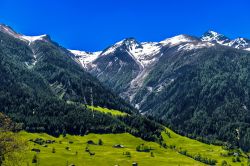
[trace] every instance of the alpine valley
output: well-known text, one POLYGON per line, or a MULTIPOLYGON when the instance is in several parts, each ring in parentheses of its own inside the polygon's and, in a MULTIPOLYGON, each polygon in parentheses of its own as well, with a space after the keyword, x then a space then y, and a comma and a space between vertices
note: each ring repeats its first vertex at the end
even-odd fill
POLYGON ((250 40, 243 38, 239 38, 232 40, 223 35, 213 31, 207 31, 202 37, 197 37, 186 35, 180 35, 158 42, 140 42, 133 38, 127 38, 99 52, 90 53, 82 51, 70 50, 74 55, 72 58, 87 71, 97 78, 109 88, 129 102, 143 114, 152 116, 181 134, 208 142, 216 142, 216 140, 221 140, 240 147, 246 150, 250 150, 250 95, 250 51, 250 40))
POLYGON ((221 34, 211 31, 206 32, 201 38, 187 35, 180 35, 158 42, 140 42, 133 38, 127 38, 99 52, 89 52, 66 49, 51 39, 49 35, 33 36, 27 36, 17 32, 7 25, 0 24, 0 161, 0 165, 18 165, 22 166, 35 165, 53 166, 58 165, 92 165, 96 166, 101 165, 151 166, 153 164, 161 166, 184 165, 249 165, 250 133, 250 40, 243 38, 239 38, 232 40, 221 34), (25 148, 19 151, 19 144, 12 144, 16 140, 25 142, 25 148), (9 147, 14 151, 14 155, 9 155, 9 147))

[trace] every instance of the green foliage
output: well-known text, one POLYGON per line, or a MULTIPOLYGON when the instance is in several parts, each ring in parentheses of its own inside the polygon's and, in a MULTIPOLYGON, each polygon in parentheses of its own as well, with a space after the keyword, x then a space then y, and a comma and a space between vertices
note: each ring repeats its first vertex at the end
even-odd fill
POLYGON ((102 139, 99 139, 98 141, 98 145, 103 145, 103 143, 102 139))
POLYGON ((32 159, 32 163, 37 163, 38 161, 37 155, 35 154, 32 159))
POLYGON ((52 149, 52 153, 56 153, 56 151, 54 147, 52 149))
POLYGON ((126 150, 125 154, 127 157, 131 157, 131 153, 127 151, 126 150))
POLYGON ((137 146, 136 147, 136 151, 141 152, 149 152, 153 149, 152 148, 147 146, 147 145, 142 144, 137 146))
POLYGON ((221 166, 227 166, 228 164, 224 159, 221 164, 221 166))
POLYGON ((16 153, 26 150, 26 142, 22 140, 16 132, 15 133, 16 128, 16 124, 12 122, 9 118, 0 112, 0 165, 14 165, 18 160, 22 160, 22 156, 20 155, 16 155, 16 153), (6 161, 7 160, 10 162, 6 163, 6 161))

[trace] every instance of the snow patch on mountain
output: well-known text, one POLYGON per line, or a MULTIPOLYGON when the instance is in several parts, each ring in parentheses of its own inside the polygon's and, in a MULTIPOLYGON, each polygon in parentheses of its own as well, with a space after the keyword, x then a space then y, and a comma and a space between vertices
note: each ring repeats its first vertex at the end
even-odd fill
POLYGON ((19 37, 20 39, 28 41, 29 43, 30 44, 35 41, 40 40, 45 40, 43 39, 47 36, 45 33, 44 35, 36 36, 30 36, 20 35, 19 37))
POLYGON ((204 41, 215 43, 226 46, 234 48, 239 49, 249 50, 250 46, 250 40, 243 38, 237 38, 233 40, 231 40, 225 36, 216 32, 212 31, 207 31, 201 38, 201 40, 204 41))
POLYGON ((178 47, 178 51, 183 50, 188 51, 197 49, 206 48, 214 46, 214 44, 209 42, 203 42, 201 43, 187 43, 183 45, 181 45, 178 47))
POLYGON ((97 52, 88 52, 76 50, 69 50, 71 53, 75 55, 75 58, 79 64, 85 68, 87 67, 87 65, 91 63, 97 59, 101 53, 101 51, 97 52))
POLYGON ((211 31, 211 30, 207 32, 201 37, 202 42, 203 41, 205 41, 212 42, 224 45, 228 45, 228 44, 230 41, 230 39, 225 36, 214 31, 211 31))
POLYGON ((170 38, 164 40, 159 43, 163 45, 165 46, 166 45, 174 46, 182 43, 189 42, 193 42, 193 41, 189 36, 185 35, 180 35, 170 38))
POLYGON ((239 49, 242 49, 250 47, 250 41, 246 39, 242 38, 238 38, 234 40, 229 43, 229 46, 232 47, 239 49))
POLYGON ((157 43, 153 42, 145 42, 141 44, 141 47, 131 47, 129 50, 129 51, 135 58, 143 67, 143 68, 151 64, 158 59, 157 58, 155 55, 157 55, 160 51, 161 47, 162 46, 157 43))

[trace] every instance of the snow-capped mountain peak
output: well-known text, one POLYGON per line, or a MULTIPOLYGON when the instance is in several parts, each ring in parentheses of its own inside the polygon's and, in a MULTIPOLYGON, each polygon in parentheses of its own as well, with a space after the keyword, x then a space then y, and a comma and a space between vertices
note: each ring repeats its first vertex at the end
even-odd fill
POLYGON ((208 32, 204 33, 202 37, 201 38, 202 41, 205 41, 212 42, 225 45, 229 43, 230 41, 230 39, 223 35, 214 31, 209 30, 208 32))
POLYGON ((116 49, 122 48, 124 49, 131 50, 136 49, 141 47, 140 43, 133 38, 127 38, 125 39, 120 41, 104 50, 102 53, 102 55, 105 55, 110 54, 116 51, 116 49))
POLYGON ((237 38, 233 40, 231 40, 225 36, 214 31, 207 31, 201 38, 201 40, 204 41, 215 43, 226 46, 232 47, 238 49, 250 50, 250 40, 243 38, 237 38))
POLYGON ((239 49, 245 49, 250 47, 250 40, 243 38, 235 38, 237 39, 233 40, 229 43, 229 46, 239 49))
POLYGON ((128 55, 134 59, 134 60, 140 67, 142 69, 146 68, 158 60, 161 56, 161 50, 166 47, 168 48, 173 47, 177 47, 176 51, 189 51, 197 49, 207 48, 215 46, 217 44, 223 45, 225 46, 239 49, 250 50, 250 40, 243 38, 238 38, 234 40, 231 40, 227 37, 219 33, 209 30, 211 31, 205 32, 201 38, 199 38, 187 35, 181 35, 175 36, 171 38, 168 38, 160 42, 144 42, 140 43, 134 38, 127 38, 118 42, 101 52, 90 53, 84 51, 70 50, 75 56, 78 62, 84 67, 88 66, 93 64, 95 60, 102 56, 107 56, 116 54, 118 50, 120 55, 128 55))
POLYGON ((132 48, 136 48, 141 47, 141 44, 134 38, 127 38, 123 40, 122 43, 123 44, 127 47, 131 49, 132 48))
POLYGON ((101 55, 106 55, 114 53, 117 49, 119 49, 126 52, 143 68, 150 64, 156 60, 154 56, 158 53, 162 46, 159 43, 155 42, 144 42, 142 43, 138 42, 135 38, 127 38, 117 43, 105 50, 103 52, 101 55))

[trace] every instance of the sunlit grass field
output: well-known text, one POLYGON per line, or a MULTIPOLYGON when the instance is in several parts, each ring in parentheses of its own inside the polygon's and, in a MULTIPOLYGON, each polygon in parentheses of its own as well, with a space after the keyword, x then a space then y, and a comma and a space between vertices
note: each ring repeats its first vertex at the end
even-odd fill
POLYGON ((21 165, 25 166, 30 165, 53 166, 69 165, 73 164, 77 166, 113 166, 117 165, 124 166, 131 166, 134 161, 140 166, 150 166, 154 165, 161 166, 179 166, 191 165, 200 166, 204 164, 184 155, 178 153, 178 149, 185 149, 189 153, 194 155, 198 153, 205 157, 209 157, 218 161, 217 165, 221 165, 223 160, 232 166, 236 165, 247 165, 247 159, 243 157, 240 158, 242 162, 232 162, 233 156, 225 157, 220 154, 227 154, 228 150, 223 150, 222 146, 209 145, 179 135, 168 129, 166 130, 170 133, 171 139, 163 132, 162 134, 164 139, 168 146, 168 148, 162 148, 159 144, 152 142, 148 142, 133 136, 127 133, 119 134, 89 134, 85 136, 76 136, 66 135, 66 137, 61 136, 57 138, 44 134, 20 132, 20 136, 24 139, 28 141, 28 149, 23 154, 25 158, 21 165), (56 143, 40 145, 28 140, 35 140, 36 138, 40 138, 44 140, 55 140, 56 143), (142 144, 152 148, 151 152, 137 152, 136 147, 142 144), (32 163, 33 156, 37 154, 37 163, 32 163), (124 146, 124 148, 115 148, 113 146, 118 144, 124 146), (30 150, 34 148, 39 149, 39 153, 30 150), (170 144, 177 147, 174 149, 169 148, 170 144), (87 146, 89 150, 93 155, 85 151, 87 146), (103 144, 99 145, 98 143, 101 138, 103 144), (90 140, 94 142, 94 144, 87 144, 90 140), (131 156, 125 154, 129 152, 131 156))
POLYGON ((52 144, 46 144, 49 146, 47 147, 42 146, 29 141, 29 148, 26 153, 26 159, 23 165, 37 165, 37 164, 32 164, 32 159, 36 153, 38 158, 38 165, 44 166, 54 166, 69 165, 74 164, 78 166, 112 166, 116 165, 125 166, 131 166, 133 162, 137 162, 139 166, 150 166, 153 164, 159 166, 190 165, 194 165, 199 166, 204 164, 182 155, 171 149, 166 149, 162 147, 158 144, 153 142, 147 142, 139 138, 137 138, 127 133, 121 134, 90 134, 86 136, 72 136, 68 135, 64 137, 55 138, 46 134, 36 134, 24 132, 21 132, 20 135, 27 140, 39 138, 46 140, 55 140, 56 142, 52 144), (152 148, 153 158, 150 152, 137 152, 135 147, 141 144, 144 144, 152 148), (114 148, 113 146, 117 144, 124 145, 124 148, 114 148), (40 153, 37 153, 30 150, 33 148, 41 149, 40 153), (87 152, 85 150, 87 146, 91 152, 96 154, 92 156, 87 152), (90 145, 86 143, 91 139, 96 145, 90 145), (100 139, 103 141, 103 145, 98 145, 98 139, 100 139), (130 151, 131 157, 123 154, 130 151), (55 149, 55 153, 51 153, 53 148, 55 149), (69 150, 64 149, 69 146, 69 150))
POLYGON ((242 165, 247 165, 247 161, 248 161, 247 157, 244 153, 240 151, 242 153, 242 157, 240 157, 241 162, 233 162, 233 157, 234 159, 236 158, 234 155, 228 156, 227 155, 229 151, 222 148, 222 146, 211 145, 199 142, 199 141, 182 136, 181 136, 177 134, 171 130, 167 128, 166 127, 166 131, 170 134, 170 138, 165 132, 162 132, 162 135, 165 141, 168 146, 172 145, 172 147, 174 146, 179 150, 185 150, 190 154, 194 156, 195 155, 200 154, 201 156, 217 160, 218 161, 217 165, 221 165, 222 161, 226 161, 229 164, 233 166, 242 165))
POLYGON ((99 107, 91 106, 87 106, 88 108, 92 110, 93 108, 94 111, 98 111, 104 113, 109 113, 115 116, 125 116, 129 114, 116 110, 112 109, 110 109, 101 107, 97 106, 99 107))

